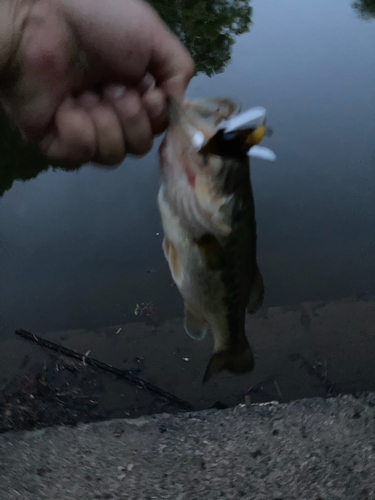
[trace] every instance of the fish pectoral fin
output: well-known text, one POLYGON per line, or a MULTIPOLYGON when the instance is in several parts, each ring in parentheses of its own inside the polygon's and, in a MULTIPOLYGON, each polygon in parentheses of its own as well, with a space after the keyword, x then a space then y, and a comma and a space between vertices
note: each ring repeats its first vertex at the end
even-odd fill
POLYGON ((205 234, 197 240, 195 242, 197 245, 201 256, 204 262, 210 270, 217 270, 221 269, 224 265, 224 253, 222 248, 219 242, 215 236, 210 234, 205 234))
POLYGON ((168 262, 169 266, 173 279, 178 287, 180 287, 182 283, 183 275, 183 270, 181 262, 176 249, 174 245, 165 237, 163 241, 163 248, 165 256, 168 262))
POLYGON ((257 312, 261 307, 263 303, 264 295, 264 286, 263 279, 258 267, 257 266, 253 282, 251 289, 247 306, 247 313, 253 314, 257 312))
POLYGON ((206 321, 197 314, 190 306, 185 303, 185 311, 184 326, 187 333, 190 337, 196 340, 203 340, 206 334, 208 329, 208 325, 206 321))
POLYGON ((206 176, 199 172, 195 177, 195 186, 194 190, 196 200, 202 212, 211 232, 218 235, 226 236, 230 234, 232 229, 230 223, 232 210, 231 206, 233 202, 233 196, 231 195, 226 196, 213 193, 206 176))
POLYGON ((252 371, 254 364, 254 360, 252 351, 245 336, 244 340, 238 347, 220 351, 214 353, 210 360, 203 378, 203 383, 205 383, 216 374, 224 370, 228 370, 232 373, 241 374, 252 371))

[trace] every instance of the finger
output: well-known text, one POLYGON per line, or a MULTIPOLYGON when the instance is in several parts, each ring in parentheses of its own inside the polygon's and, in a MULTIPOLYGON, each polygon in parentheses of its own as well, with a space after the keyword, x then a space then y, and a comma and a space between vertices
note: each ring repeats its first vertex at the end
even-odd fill
POLYGON ((103 92, 104 98, 110 100, 108 101, 112 101, 121 97, 125 94, 127 88, 123 85, 117 84, 108 84, 108 85, 104 87, 103 92))
POLYGON ((80 106, 84 107, 85 109, 89 110, 93 108, 99 104, 101 100, 99 94, 93 91, 86 91, 78 97, 76 101, 76 103, 80 106))
POLYGON ((154 77, 158 86, 164 90, 167 95, 171 95, 177 99, 182 99, 184 95, 189 82, 194 75, 194 64, 192 58, 188 52, 174 35, 165 31, 160 30, 154 44, 150 64, 150 72, 154 77))
POLYGON ((114 109, 111 105, 105 104, 99 104, 92 109, 90 114, 93 120, 96 132, 96 136, 97 146, 94 161, 101 164, 111 166, 119 163, 125 158, 125 143, 123 133, 122 126, 114 109))
POLYGON ((143 95, 142 102, 145 108, 149 118, 153 134, 156 135, 162 133, 166 128, 168 124, 168 110, 167 106, 166 99, 164 92, 159 89, 151 89, 143 95))
POLYGON ((139 95, 134 91, 127 90, 123 97, 113 101, 113 105, 116 111, 122 127, 125 139, 125 143, 127 152, 137 155, 141 155, 146 153, 152 148, 152 133, 150 121, 140 99, 139 95))
POLYGON ((146 73, 146 74, 142 80, 138 85, 136 89, 141 96, 142 96, 148 91, 155 88, 155 80, 151 74, 150 73, 146 73))
POLYGON ((69 101, 66 101, 57 112, 55 119, 55 131, 52 132, 41 141, 40 146, 43 151, 50 159, 81 164, 91 161, 95 154, 96 150, 96 133, 94 124, 92 119, 86 110, 77 106, 69 101))

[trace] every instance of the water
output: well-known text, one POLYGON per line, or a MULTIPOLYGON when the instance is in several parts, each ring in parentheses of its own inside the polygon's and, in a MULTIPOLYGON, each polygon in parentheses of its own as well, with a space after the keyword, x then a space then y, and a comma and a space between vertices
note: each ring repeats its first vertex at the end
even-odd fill
MULTIPOLYGON (((188 97, 224 95, 237 98, 246 107, 261 105, 268 109, 268 121, 275 133, 263 143, 279 155, 276 164, 252 160, 252 179, 258 227, 258 261, 266 286, 265 307, 298 304, 307 301, 326 301, 375 295, 374 245, 375 155, 375 21, 361 19, 349 1, 336 0, 316 2, 255 0, 249 12, 244 2, 236 2, 208 27, 202 25, 201 2, 186 2, 194 14, 189 15, 160 2, 154 2, 176 30, 185 25, 187 43, 195 55, 200 74, 191 81, 188 97), (219 51, 211 53, 221 27, 232 25, 219 40, 219 51), (235 25, 228 21, 227 16, 235 18, 235 25)), ((85 166, 78 171, 46 170, 27 182, 16 180, 0 199, 0 320, 0 339, 11 337, 15 329, 21 327, 40 334, 76 328, 90 329, 137 321, 134 310, 137 303, 154 301, 164 320, 182 316, 182 302, 172 282, 161 248, 161 226, 156 207, 158 180, 157 139, 154 149, 142 159, 127 158, 121 167, 111 172, 85 166)), ((18 169, 31 163, 36 170, 48 167, 38 158, 16 150, 18 169)), ((229 7, 223 0, 209 4, 229 7)))

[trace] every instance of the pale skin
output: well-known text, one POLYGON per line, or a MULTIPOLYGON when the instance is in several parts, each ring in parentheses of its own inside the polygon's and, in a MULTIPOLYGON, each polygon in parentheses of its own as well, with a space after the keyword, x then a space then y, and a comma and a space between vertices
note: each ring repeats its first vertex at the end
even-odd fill
POLYGON ((0 101, 27 141, 38 145, 50 160, 81 164, 92 161, 104 165, 117 165, 128 154, 143 155, 151 149, 154 136, 162 132, 168 124, 167 95, 182 99, 194 71, 193 63, 188 53, 151 8, 140 0, 0 0, 0 101))

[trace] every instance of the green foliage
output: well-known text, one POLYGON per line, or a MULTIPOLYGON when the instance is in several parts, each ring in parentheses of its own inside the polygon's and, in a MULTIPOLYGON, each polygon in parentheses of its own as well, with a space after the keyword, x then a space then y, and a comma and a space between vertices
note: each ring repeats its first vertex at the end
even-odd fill
POLYGON ((356 0, 352 5, 355 10, 357 10, 358 13, 361 18, 366 20, 370 20, 371 18, 375 18, 375 0, 356 0))
POLYGON ((249 31, 252 11, 248 0, 150 0, 151 4, 188 49, 194 60, 197 73, 201 72, 211 76, 222 71, 230 59, 235 36, 249 31))

